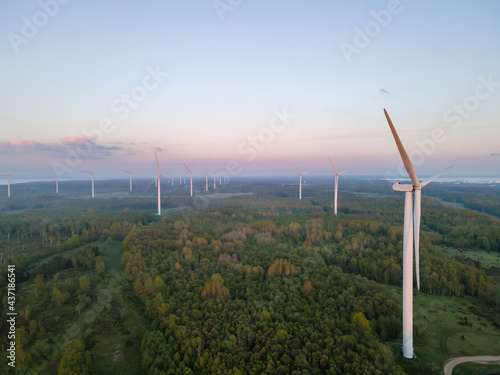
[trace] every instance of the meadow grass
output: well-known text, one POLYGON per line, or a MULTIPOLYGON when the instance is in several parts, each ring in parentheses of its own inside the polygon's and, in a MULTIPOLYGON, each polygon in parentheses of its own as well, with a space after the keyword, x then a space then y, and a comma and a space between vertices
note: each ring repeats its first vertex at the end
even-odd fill
POLYGON ((395 350, 397 363, 403 367, 408 374, 434 373, 440 374, 446 361, 450 358, 460 356, 487 355, 500 355, 500 328, 495 327, 492 321, 470 311, 480 304, 478 300, 470 297, 466 298, 435 296, 415 291, 414 304, 414 347, 416 359, 410 360, 404 359, 400 353, 401 341, 390 344, 395 350))
POLYGON ((488 252, 480 250, 459 250, 454 248, 446 247, 435 247, 440 249, 443 255, 452 258, 456 258, 465 260, 470 259, 480 262, 481 268, 488 269, 492 267, 500 268, 500 252, 488 252))
POLYGON ((456 366, 453 370, 453 375, 479 374, 496 374, 500 373, 500 365, 492 364, 484 364, 468 363, 464 363, 456 366))

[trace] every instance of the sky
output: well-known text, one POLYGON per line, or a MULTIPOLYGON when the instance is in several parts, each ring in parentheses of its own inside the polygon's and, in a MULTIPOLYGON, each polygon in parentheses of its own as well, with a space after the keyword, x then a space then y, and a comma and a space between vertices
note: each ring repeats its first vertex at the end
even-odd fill
POLYGON ((145 178, 156 173, 155 151, 162 173, 187 174, 183 162, 199 177, 209 171, 237 176, 297 174, 295 166, 321 176, 332 172, 329 156, 340 170, 351 169, 352 175, 406 176, 384 114, 386 108, 419 175, 428 176, 454 164, 449 174, 457 176, 500 176, 500 50, 498 46, 500 1, 423 0, 357 1, 335 0, 197 0, 102 1, 50 0, 0 0, 0 174, 11 174, 11 179, 46 178, 58 174, 61 179, 85 179, 82 170, 94 171, 97 179, 127 177, 123 169, 145 178))

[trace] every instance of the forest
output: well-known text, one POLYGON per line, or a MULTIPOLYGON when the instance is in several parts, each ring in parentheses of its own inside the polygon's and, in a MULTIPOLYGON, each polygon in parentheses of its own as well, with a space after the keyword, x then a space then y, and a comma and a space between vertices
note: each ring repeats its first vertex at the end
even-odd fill
MULTIPOLYGON (((0 200, 0 273, 2 333, 7 331, 7 264, 15 263, 17 286, 16 369, 9 369, 2 357, 7 373, 46 374, 370 374, 440 373, 446 357, 465 353, 500 354, 500 286, 500 269, 486 262, 500 257, 500 219, 473 206, 479 196, 485 196, 495 213, 497 190, 486 187, 469 192, 450 184, 438 184, 423 201, 420 268, 421 290, 415 290, 415 351, 419 360, 408 361, 401 357, 401 312, 403 198, 392 193, 383 182, 346 180, 338 216, 332 214, 331 190, 319 183, 308 188, 302 201, 297 200, 295 188, 278 183, 262 181, 253 185, 243 182, 231 184, 216 195, 200 194, 192 200, 182 196, 181 187, 167 191, 163 204, 167 213, 160 217, 154 214, 154 199, 143 193, 130 197, 108 195, 99 199, 55 197, 47 193, 44 205, 28 199, 0 200), (453 317, 451 332, 445 332, 438 315, 453 317), (432 333, 441 323, 446 341, 435 342, 432 333), (477 254, 474 260, 462 254, 477 254), (367 190, 379 192, 369 197, 367 190), (482 340, 469 340, 477 334, 482 340)), ((7 351, 7 335, 1 334, 1 352, 7 351)))

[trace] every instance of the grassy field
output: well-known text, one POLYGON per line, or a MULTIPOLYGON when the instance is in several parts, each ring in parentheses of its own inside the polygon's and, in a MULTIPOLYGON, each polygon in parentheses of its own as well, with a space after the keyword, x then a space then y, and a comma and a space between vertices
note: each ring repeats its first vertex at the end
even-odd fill
POLYGON ((434 296, 417 292, 414 299, 414 344, 416 359, 412 360, 404 359, 400 354, 401 343, 393 343, 397 356, 397 362, 410 374, 434 373, 440 374, 447 359, 458 356, 487 355, 500 355, 500 328, 496 327, 492 320, 479 315, 473 312, 478 301, 454 297, 434 296))
POLYGON ((491 374, 500 373, 500 365, 488 364, 462 363, 464 364, 457 365, 453 370, 453 375, 458 375, 479 374, 491 374))
POLYGON ((488 269, 492 267, 500 268, 500 253, 496 252, 492 252, 467 250, 460 250, 452 248, 444 247, 439 247, 439 248, 445 256, 452 258, 471 259, 475 261, 479 261, 482 268, 488 269))

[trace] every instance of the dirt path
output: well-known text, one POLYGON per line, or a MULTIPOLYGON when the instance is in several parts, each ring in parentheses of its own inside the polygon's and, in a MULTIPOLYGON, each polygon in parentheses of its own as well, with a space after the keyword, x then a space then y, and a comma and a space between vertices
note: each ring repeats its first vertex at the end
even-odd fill
POLYGON ((483 364, 486 363, 500 364, 500 356, 466 356, 464 357, 456 357, 449 360, 445 363, 444 370, 444 375, 452 375, 453 368, 457 365, 467 362, 471 362, 483 364))

